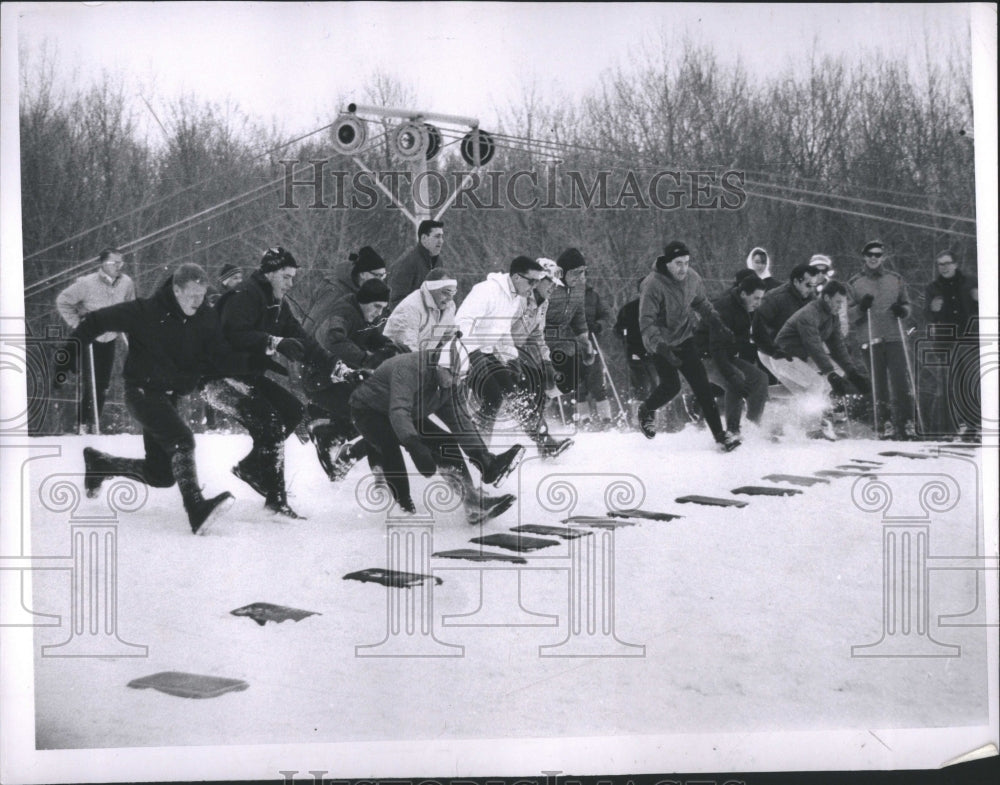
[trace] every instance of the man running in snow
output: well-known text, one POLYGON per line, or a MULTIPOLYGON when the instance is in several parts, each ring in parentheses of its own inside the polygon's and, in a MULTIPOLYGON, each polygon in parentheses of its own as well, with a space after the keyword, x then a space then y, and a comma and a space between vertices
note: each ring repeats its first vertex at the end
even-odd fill
POLYGON ((71 337, 86 345, 108 332, 122 332, 128 337, 129 351, 123 368, 126 407, 142 428, 145 458, 136 459, 113 456, 89 447, 84 449, 86 495, 95 498, 103 481, 112 476, 128 476, 155 488, 178 486, 193 534, 205 534, 220 514, 232 504, 232 494, 225 492, 208 499, 203 498, 194 459, 195 440, 191 429, 178 411, 181 398, 192 393, 205 378, 227 373, 246 374, 255 362, 262 373, 268 359, 234 352, 223 337, 218 315, 204 300, 210 278, 200 266, 188 263, 180 265, 152 297, 105 307, 85 315, 71 337))
POLYGON ((321 465, 331 481, 341 480, 354 464, 366 454, 363 440, 349 441, 359 436, 350 419, 348 399, 364 374, 357 373, 356 369, 372 370, 387 359, 403 350, 382 334, 381 329, 385 322, 384 315, 390 293, 382 279, 374 278, 364 281, 357 293, 344 296, 328 311, 324 320, 315 324, 314 339, 334 360, 350 368, 352 372, 342 372, 333 377, 325 365, 307 367, 303 375, 303 386, 308 397, 309 433, 321 465))
POLYGON ((764 248, 758 247, 754 247, 750 252, 746 260, 746 267, 750 270, 754 271, 763 282, 765 293, 780 286, 780 283, 772 277, 771 262, 768 252, 764 248))
MULTIPOLYGON (((598 429, 604 430, 611 427, 612 423, 611 407, 605 382, 604 366, 594 351, 590 356, 590 361, 583 361, 576 397, 578 421, 581 425, 591 424, 598 429)), ((611 314, 598 293, 588 284, 585 289, 584 304, 590 344, 596 343, 610 321, 611 314)))
POLYGON ((439 471, 461 496, 469 522, 475 524, 497 515, 514 501, 514 496, 492 497, 476 489, 461 453, 465 452, 481 469, 483 483, 492 484, 504 478, 524 449, 517 444, 498 457, 488 451, 453 387, 460 380, 468 361, 456 336, 443 351, 425 350, 399 355, 386 361, 350 396, 352 420, 368 444, 368 449, 382 468, 385 481, 400 509, 409 513, 415 512, 401 447, 405 447, 419 473, 429 478, 439 471), (434 415, 446 425, 447 431, 430 420, 434 415))
MULTIPOLYGON (((776 344, 788 361, 774 364, 779 381, 795 395, 814 395, 826 397, 831 391, 838 399, 851 393, 850 385, 863 395, 871 395, 870 382, 854 363, 847 350, 840 329, 839 312, 847 298, 847 291, 843 284, 834 281, 827 284, 819 298, 811 302, 792 315, 778 333, 776 344), (834 362, 845 372, 846 378, 838 372, 834 362)), ((825 436, 831 437, 829 425, 824 422, 825 436)))
POLYGON ((375 279, 386 280, 386 265, 381 256, 370 246, 364 246, 358 252, 349 254, 348 260, 337 267, 333 275, 324 277, 320 294, 312 303, 303 319, 303 327, 310 332, 315 330, 315 325, 326 320, 331 310, 342 298, 356 294, 365 281, 375 279))
POLYGON ((470 369, 466 385, 476 400, 475 418, 485 433, 491 431, 502 404, 511 401, 514 415, 523 431, 535 440, 543 457, 554 455, 566 448, 566 442, 555 442, 547 433, 541 434, 535 427, 535 421, 528 417, 532 408, 518 403, 522 395, 519 383, 521 368, 518 363, 518 349, 512 333, 513 326, 523 315, 528 306, 527 299, 546 274, 539 262, 525 256, 518 256, 510 264, 508 273, 489 273, 486 280, 473 287, 456 313, 456 324, 470 353, 470 369))
POLYGON ((592 362, 594 358, 594 352, 590 342, 585 308, 586 260, 577 248, 567 248, 555 261, 563 272, 562 279, 564 286, 556 289, 550 295, 545 324, 546 339, 550 349, 558 387, 563 394, 575 394, 583 366, 592 362))
POLYGON ((899 274, 884 267, 885 246, 879 241, 871 241, 863 247, 863 270, 849 280, 849 299, 852 304, 848 312, 849 321, 862 342, 862 355, 874 382, 874 396, 882 410, 891 390, 891 405, 887 417, 880 413, 879 420, 882 424, 881 439, 916 438, 914 422, 914 404, 909 385, 909 376, 903 342, 904 338, 901 321, 909 316, 910 310, 906 282, 899 274))
POLYGON ((388 284, 392 294, 389 310, 395 310, 396 306, 407 296, 418 289, 430 271, 439 265, 440 254, 444 243, 444 223, 428 219, 420 222, 417 231, 417 245, 394 262, 389 269, 388 284))
POLYGON ((768 374, 755 365, 756 351, 750 340, 751 318, 764 296, 764 283, 754 272, 742 278, 738 285, 712 301, 712 305, 733 335, 733 341, 726 340, 717 334, 713 342, 707 322, 703 321, 696 332, 696 339, 701 356, 706 359, 705 365, 709 380, 722 387, 725 392, 724 404, 727 431, 740 435, 743 402, 746 401, 747 419, 754 424, 759 424, 768 398, 768 374))
MULTIPOLYGON (((333 359, 304 330, 291 311, 285 296, 293 285, 298 266, 291 253, 280 247, 273 247, 264 252, 258 269, 234 290, 223 294, 217 305, 226 338, 235 349, 250 352, 260 358, 279 354, 292 361, 305 361, 331 375, 335 373, 333 359)), ((205 398, 211 405, 232 417, 247 429, 253 440, 253 448, 232 470, 235 475, 264 497, 266 509, 289 518, 301 518, 288 504, 284 471, 284 441, 293 432, 303 416, 303 406, 291 392, 269 378, 261 370, 244 375, 232 376, 206 384, 205 398)))
POLYGON ((648 274, 641 285, 639 319, 644 345, 651 355, 659 377, 659 384, 638 409, 639 428, 646 437, 652 439, 656 435, 653 426, 656 409, 672 400, 680 390, 679 372, 688 381, 716 442, 727 452, 740 444, 739 437, 724 430, 707 375, 695 345, 694 336, 698 315, 707 322, 714 340, 733 341, 732 333, 723 323, 707 298, 703 281, 697 273, 689 268, 690 253, 684 242, 674 241, 667 244, 663 255, 657 258, 652 272, 648 274))
POLYGON ((789 358, 776 346, 775 339, 788 318, 814 298, 815 291, 814 287, 815 273, 807 264, 800 264, 793 268, 786 283, 767 293, 754 313, 751 329, 751 333, 762 364, 776 378, 781 378, 775 367, 789 358))
MULTIPOLYGON (((639 297, 624 304, 618 313, 613 331, 622 339, 629 374, 630 394, 629 403, 637 406, 639 402, 647 397, 658 383, 655 367, 642 341, 642 336, 639 324, 639 297)), ((641 290, 642 278, 640 278, 637 289, 641 290)))

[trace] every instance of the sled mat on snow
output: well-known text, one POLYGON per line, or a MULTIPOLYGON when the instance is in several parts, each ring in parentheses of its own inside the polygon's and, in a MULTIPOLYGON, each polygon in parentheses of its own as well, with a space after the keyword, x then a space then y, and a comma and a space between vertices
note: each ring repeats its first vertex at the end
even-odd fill
POLYGON ((318 613, 299 609, 262 602, 256 602, 231 611, 231 615, 249 617, 262 626, 269 621, 280 623, 287 620, 299 621, 312 615, 323 615, 318 613))
POLYGON ((560 544, 558 540, 547 539, 535 537, 528 537, 517 534, 499 533, 479 537, 471 539, 470 542, 485 545, 490 545, 504 548, 515 551, 522 552, 532 551, 560 544))
POLYGON ((864 465, 852 464, 842 464, 836 466, 837 469, 846 470, 852 470, 856 472, 862 472, 862 473, 874 471, 876 467, 864 465))
POLYGON ((250 684, 242 680, 172 671, 167 671, 136 679, 128 683, 127 687, 139 689, 152 688, 169 695, 198 699, 216 697, 228 692, 247 690, 250 684))
POLYGON ((456 549, 447 551, 433 553, 431 557, 437 557, 468 560, 477 562, 498 561, 507 562, 517 564, 527 564, 527 560, 522 557, 496 552, 491 552, 473 549, 456 549))
POLYGON ((827 469, 814 472, 817 476, 838 478, 849 477, 867 477, 874 478, 878 474, 868 471, 847 471, 839 469, 827 469))
POLYGON ((583 526, 595 528, 614 529, 621 527, 636 525, 634 521, 617 519, 604 516, 572 516, 561 520, 561 522, 579 526, 583 526))
POLYGON ((731 493, 755 496, 791 496, 803 493, 801 490, 791 488, 764 486, 741 486, 732 490, 731 493))
POLYGON ((675 500, 678 503, 692 503, 709 506, 732 507, 744 507, 748 505, 748 502, 736 500, 705 496, 697 495, 689 495, 680 497, 675 500))
POLYGON ((857 464, 862 464, 870 466, 879 467, 884 465, 884 462, 880 462, 862 459, 851 458, 851 462, 857 464))
POLYGON ((794 475, 784 474, 770 474, 762 477, 762 479, 777 482, 787 482, 798 485, 812 486, 813 484, 824 483, 829 484, 829 480, 824 478, 794 475))
POLYGON ((926 454, 901 451, 886 451, 877 453, 882 456, 895 457, 903 457, 913 459, 927 459, 932 457, 926 454))
POLYGON ((396 571, 380 568, 369 568, 364 570, 347 574, 342 578, 364 582, 374 582, 391 587, 407 588, 422 585, 424 581, 433 580, 438 586, 443 583, 442 579, 434 576, 396 571))
POLYGON ((634 518, 647 520, 664 521, 669 521, 683 517, 677 514, 645 510, 634 508, 631 509, 615 510, 608 511, 608 516, 614 518, 634 518))
POLYGON ((532 534, 556 536, 566 539, 575 539, 584 536, 591 536, 592 532, 562 527, 532 524, 529 524, 512 527, 512 531, 532 534))

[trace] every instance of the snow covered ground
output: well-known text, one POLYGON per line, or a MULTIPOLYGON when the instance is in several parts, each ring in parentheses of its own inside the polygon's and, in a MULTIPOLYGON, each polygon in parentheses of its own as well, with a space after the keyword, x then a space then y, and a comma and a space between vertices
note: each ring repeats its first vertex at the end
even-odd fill
MULTIPOLYGON (((648 441, 636 433, 581 433, 574 448, 553 462, 538 461, 533 450, 501 488, 518 494, 516 508, 479 530, 446 511, 428 517, 423 478, 413 481, 419 516, 403 520, 360 506, 371 482, 362 463, 343 483, 331 484, 322 473, 311 446, 288 440, 287 473, 291 504, 309 520, 286 522, 264 513, 260 499, 228 472, 250 445, 243 435, 199 435, 196 457, 206 494, 230 489, 238 499, 226 519, 204 538, 191 536, 175 489, 149 489, 145 502, 117 517, 117 633, 123 641, 148 647, 147 657, 42 657, 42 649, 70 638, 71 580, 68 570, 34 570, 30 609, 62 620, 35 630, 35 732, 39 750, 400 740, 516 739, 985 726, 990 722, 987 685, 987 620, 987 572, 944 568, 997 547, 992 537, 983 543, 981 451, 941 451, 927 444, 848 440, 830 444, 793 436, 778 445, 755 433, 734 454, 716 452, 707 433, 691 428, 648 441), (683 515, 670 522, 641 520, 613 532, 590 528, 591 559, 573 562, 567 541, 530 555, 524 568, 429 557, 404 569, 427 566, 442 582, 431 589, 402 589, 342 579, 349 572, 388 565, 389 527, 398 524, 431 538, 427 553, 474 546, 469 539, 527 523, 556 525, 568 515, 604 515, 609 503, 683 515), (243 679, 250 688, 203 701, 126 687, 131 681, 164 670, 243 679), (761 480, 767 474, 809 475, 860 461, 879 462, 880 482, 838 476, 810 487, 761 480), (317 613, 299 621, 259 624, 229 611, 254 602, 270 602, 317 613), (574 562, 590 581, 614 587, 610 603, 586 602, 570 589, 574 562), (417 627, 390 637, 391 599, 417 609, 417 627), (678 504, 675 499, 690 493, 749 501, 743 509, 678 504), (730 490, 748 484, 799 489, 792 497, 736 496, 730 490), (892 449, 923 453, 927 460, 878 455, 892 449), (432 656, 358 656, 408 651, 432 656), (581 630, 569 629, 574 612, 583 616, 581 630), (912 589, 899 588, 912 564, 912 589), (420 630, 422 606, 433 629, 420 630), (566 656, 585 646, 593 656, 566 656), (855 648, 883 640, 881 649, 855 648)), ((54 475, 79 475, 85 444, 128 457, 142 455, 139 437, 122 435, 47 439, 62 446, 61 455, 30 462, 31 544, 34 555, 69 553, 70 525, 109 515, 108 490, 70 511, 52 501, 54 475)))

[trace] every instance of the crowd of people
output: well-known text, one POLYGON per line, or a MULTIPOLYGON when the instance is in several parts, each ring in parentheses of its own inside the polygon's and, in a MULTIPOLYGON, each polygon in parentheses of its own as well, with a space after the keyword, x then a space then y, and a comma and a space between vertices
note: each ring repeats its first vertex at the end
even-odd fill
MULTIPOLYGON (((285 488, 284 443, 293 432, 306 434, 329 481, 341 481, 362 458, 402 512, 415 512, 404 450, 419 475, 440 477, 460 496, 468 521, 479 524, 508 510, 515 497, 486 493, 515 469, 529 439, 545 460, 571 449, 574 439, 552 435, 547 424, 554 417, 601 429, 629 418, 597 339, 611 324, 611 313, 587 279, 588 260, 578 248, 567 248, 554 259, 520 255, 476 284, 459 301, 459 284, 440 264, 445 226, 427 219, 417 229, 417 245, 390 265, 369 245, 352 254, 324 280, 306 312, 296 316, 288 297, 300 268, 291 251, 269 247, 252 273, 226 264, 215 283, 198 264, 182 263, 149 298, 136 298, 135 285, 122 271, 123 255, 114 248, 101 253, 101 268, 59 293, 58 311, 72 328, 71 342, 85 348, 79 369, 89 377, 83 407, 96 429, 113 368, 115 339, 122 334, 128 347, 122 372, 127 410, 142 429, 145 458, 127 459, 85 448, 85 492, 94 497, 107 477, 124 474, 154 487, 178 486, 193 533, 205 533, 234 499, 228 491, 206 499, 197 480, 193 431, 178 402, 199 391, 210 412, 234 420, 251 438, 252 448, 231 470, 274 515, 298 519, 285 488)), ((819 255, 791 268, 784 283, 775 279, 769 252, 755 246, 725 292, 711 299, 687 244, 672 240, 638 283, 638 296, 622 306, 612 328, 623 344, 637 429, 649 440, 657 436, 656 412, 689 388, 691 406, 722 452, 741 446, 743 420, 760 426, 773 384, 811 405, 813 437, 836 438, 838 423, 866 408, 880 438, 915 438, 919 416, 905 323, 912 311, 904 278, 885 266, 885 244, 875 240, 863 246, 861 269, 846 284, 836 280, 830 257, 819 255)), ((950 251, 937 256, 938 275, 926 291, 926 316, 937 340, 952 341, 958 361, 968 363, 978 308, 977 280, 961 271, 950 251)), ((975 436, 979 426, 969 408, 938 403, 930 413, 935 431, 975 436)), ((949 373, 940 369, 931 382, 938 399, 954 392, 949 373)))

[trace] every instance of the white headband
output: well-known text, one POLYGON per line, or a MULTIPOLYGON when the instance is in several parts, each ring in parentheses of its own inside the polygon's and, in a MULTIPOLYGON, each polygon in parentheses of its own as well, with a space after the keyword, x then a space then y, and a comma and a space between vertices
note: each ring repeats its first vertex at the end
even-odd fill
POLYGON ((449 287, 457 289, 458 284, 457 280, 445 278, 443 279, 429 280, 425 280, 424 283, 427 287, 429 291, 432 291, 449 287))

